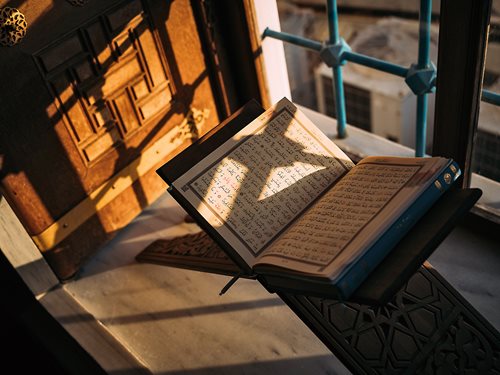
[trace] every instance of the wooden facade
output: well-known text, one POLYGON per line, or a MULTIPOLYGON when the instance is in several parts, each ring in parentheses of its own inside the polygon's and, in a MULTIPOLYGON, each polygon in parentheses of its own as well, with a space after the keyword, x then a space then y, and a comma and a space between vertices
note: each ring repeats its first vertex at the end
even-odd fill
POLYGON ((1 96, 0 167, 1 191, 20 218, 24 226, 59 278, 66 279, 74 275, 86 259, 164 191, 166 187, 156 174, 155 169, 218 123, 220 119, 251 98, 260 99, 262 80, 257 77, 256 59, 249 59, 258 47, 248 31, 252 11, 242 2, 119 0, 94 1, 77 6, 65 0, 16 1, 0 0, 0 8, 15 7, 25 16, 27 28, 24 38, 12 47, 2 47, 0 62, 3 92, 1 96), (247 30, 235 36, 227 34, 229 19, 247 30), (235 68, 235 60, 247 61, 235 68))

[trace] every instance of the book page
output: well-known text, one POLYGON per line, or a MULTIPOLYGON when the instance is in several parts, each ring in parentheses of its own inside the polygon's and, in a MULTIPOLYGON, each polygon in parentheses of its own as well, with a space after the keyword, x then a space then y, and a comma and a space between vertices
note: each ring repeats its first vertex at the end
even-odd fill
POLYGON ((396 158, 368 158, 354 168, 328 192, 323 196, 286 232, 268 249, 259 260, 259 264, 270 264, 293 269, 300 272, 327 276, 334 279, 338 270, 358 256, 384 232, 406 209, 411 203, 432 181, 442 165, 441 158, 411 158, 407 160, 396 158))
POLYGON ((284 99, 267 111, 173 183, 179 191, 251 267, 261 252, 301 214, 320 195, 346 173, 353 165, 347 156, 288 101, 284 99))

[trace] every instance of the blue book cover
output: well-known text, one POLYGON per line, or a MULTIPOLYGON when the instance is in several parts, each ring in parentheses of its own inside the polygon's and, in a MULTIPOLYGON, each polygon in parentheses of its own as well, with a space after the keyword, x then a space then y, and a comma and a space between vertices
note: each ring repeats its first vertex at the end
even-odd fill
POLYGON ((356 264, 346 270, 338 282, 339 292, 341 298, 347 299, 376 267, 390 252, 394 247, 432 206, 460 175, 460 170, 456 162, 450 160, 448 165, 444 169, 428 187, 394 223, 366 253, 360 258, 356 264))

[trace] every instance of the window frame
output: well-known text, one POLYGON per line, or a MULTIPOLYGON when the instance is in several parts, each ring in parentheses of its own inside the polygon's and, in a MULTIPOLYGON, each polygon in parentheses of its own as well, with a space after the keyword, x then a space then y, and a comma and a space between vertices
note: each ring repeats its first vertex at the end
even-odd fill
POLYGON ((438 58, 436 89, 433 147, 433 154, 453 158, 460 166, 463 172, 462 187, 469 187, 471 180, 471 170, 474 141, 478 125, 480 103, 491 10, 492 0, 441 0, 438 58))

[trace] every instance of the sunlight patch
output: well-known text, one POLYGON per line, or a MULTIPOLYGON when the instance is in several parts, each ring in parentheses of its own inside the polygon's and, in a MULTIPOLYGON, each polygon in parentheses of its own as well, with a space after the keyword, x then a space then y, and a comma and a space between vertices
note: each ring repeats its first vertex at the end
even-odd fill
POLYGON ((258 198, 258 202, 272 196, 291 186, 307 176, 326 168, 327 167, 297 162, 295 162, 290 166, 273 168, 270 172, 265 182, 262 190, 258 198))

